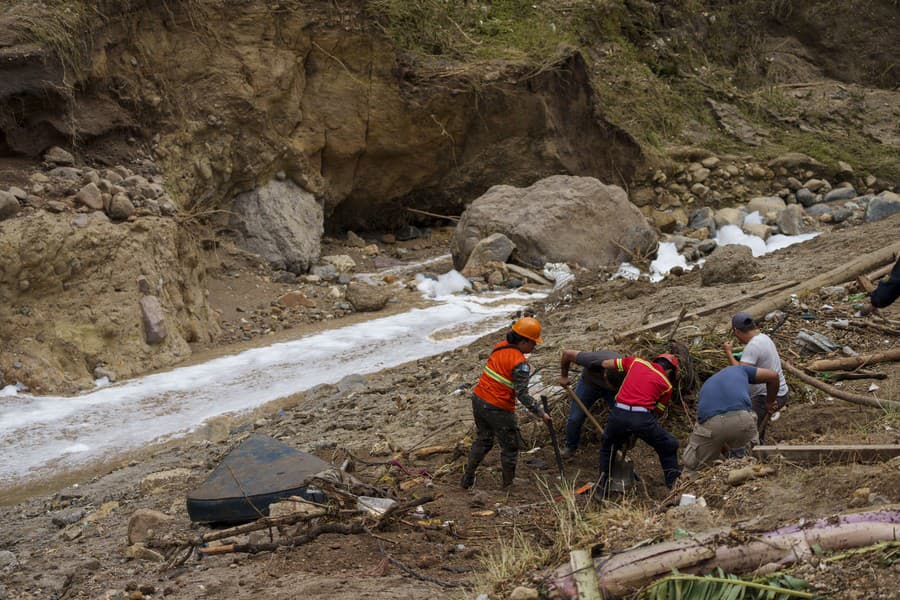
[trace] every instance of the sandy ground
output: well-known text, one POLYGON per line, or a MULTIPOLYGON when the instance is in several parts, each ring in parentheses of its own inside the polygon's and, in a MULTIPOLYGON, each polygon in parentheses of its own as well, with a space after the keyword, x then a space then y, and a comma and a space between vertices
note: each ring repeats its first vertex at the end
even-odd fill
MULTIPOLYGON (((509 494, 500 490, 498 456, 491 452, 472 491, 457 488, 464 450, 473 431, 467 394, 455 393, 460 384, 474 382, 495 336, 489 336, 467 347, 370 376, 319 387, 267 406, 249 415, 218 419, 189 438, 112 460, 91 470, 24 491, 24 499, 0 509, 0 549, 12 552, 18 562, 1 576, 0 598, 294 598, 299 596, 338 598, 427 598, 459 595, 462 591, 411 577, 386 560, 378 546, 421 576, 452 584, 483 578, 491 555, 518 535, 529 548, 547 550, 555 544, 558 525, 541 482, 556 486, 556 469, 546 430, 523 413, 519 418, 527 452, 520 458, 519 480, 509 494), (304 546, 253 555, 235 554, 188 560, 176 569, 125 556, 128 521, 137 508, 151 508, 175 517, 178 530, 187 535, 208 530, 188 524, 184 498, 251 429, 339 464, 350 457, 359 478, 402 498, 438 495, 426 508, 425 523, 406 519, 375 537, 327 534, 304 546), (459 448, 418 461, 400 452, 432 444, 459 448), (181 475, 152 488, 140 484, 148 474, 179 468, 181 475), (75 525, 53 524, 74 509, 85 513, 75 525), (408 473, 388 463, 395 457, 408 473), (431 477, 414 476, 424 468, 431 477)), ((589 273, 536 309, 545 327, 544 343, 532 357, 545 382, 558 377, 558 357, 562 348, 638 350, 641 344, 613 344, 611 335, 644 323, 728 299, 745 297, 764 286, 808 278, 895 241, 900 217, 839 231, 759 259, 764 280, 703 289, 695 272, 656 284, 598 280, 589 273)), ((732 489, 723 479, 733 464, 716 465, 681 489, 705 497, 710 507, 704 525, 728 525, 755 519, 761 529, 875 505, 900 502, 900 461, 872 464, 800 466, 781 462, 775 474, 732 489)), ((792 403, 769 429, 770 441, 785 443, 900 443, 898 415, 822 397, 788 378, 793 390, 792 403)), ((690 527, 665 512, 667 495, 655 454, 642 443, 631 454, 645 485, 613 504, 591 506, 608 525, 595 531, 591 540, 612 551, 648 538, 670 539, 676 527, 690 527)), ((791 572, 832 597, 895 598, 900 585, 900 563, 863 556, 816 567, 804 564, 791 572)), ((815 329, 863 353, 897 345, 891 335, 827 330, 826 301, 837 311, 853 312, 849 303, 810 295, 774 336, 784 355, 797 364, 809 359, 791 343, 799 328, 815 329), (801 311, 816 316, 812 321, 799 318, 801 311)), ((582 450, 566 467, 579 485, 596 478, 597 437, 587 425, 582 450)), ((724 325, 740 302, 705 319, 682 324, 677 338, 688 342, 724 325)), ((878 383, 881 397, 898 400, 898 371, 892 364, 873 368, 889 376, 878 383)), ((676 405, 664 424, 684 442, 690 422, 676 405)), ((510 582, 533 585, 531 576, 559 559, 545 554, 544 563, 523 568, 510 582)), ((232 304, 251 306, 272 294, 265 286, 250 288, 232 304)), ((562 428, 567 407, 560 396, 553 396, 555 427, 562 428)), ((844 387, 864 394, 872 381, 844 382, 844 387)), ((511 587, 501 587, 494 595, 504 598, 511 587)), ((900 319, 895 307, 883 314, 900 319)))

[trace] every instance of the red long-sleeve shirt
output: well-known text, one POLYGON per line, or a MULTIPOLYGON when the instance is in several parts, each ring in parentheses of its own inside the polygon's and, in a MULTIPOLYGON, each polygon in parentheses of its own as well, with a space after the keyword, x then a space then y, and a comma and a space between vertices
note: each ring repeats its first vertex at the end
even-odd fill
POLYGON ((633 356, 617 359, 615 362, 617 371, 625 373, 625 378, 616 397, 616 402, 632 406, 640 406, 659 413, 664 413, 671 399, 672 391, 672 386, 661 367, 644 359, 633 356))

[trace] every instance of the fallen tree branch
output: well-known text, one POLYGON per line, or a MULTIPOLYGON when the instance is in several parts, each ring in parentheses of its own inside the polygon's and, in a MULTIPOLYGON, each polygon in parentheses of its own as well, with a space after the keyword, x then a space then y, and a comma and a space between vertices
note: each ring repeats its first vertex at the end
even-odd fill
POLYGON ((805 373, 786 360, 782 359, 782 365, 783 369, 791 373, 807 384, 823 391, 832 396, 852 403, 884 409, 900 410, 900 402, 889 400, 880 400, 876 398, 850 393, 823 382, 805 373))
POLYGON ((251 523, 241 525, 218 531, 209 532, 201 536, 202 542, 208 542, 272 527, 291 525, 299 522, 306 521, 321 517, 325 513, 315 514, 296 513, 279 517, 265 517, 251 523))
POLYGON ((415 213, 436 218, 446 219, 455 223, 460 220, 460 216, 450 215, 445 215, 412 208, 406 206, 405 210, 415 213))
POLYGON ((386 552, 380 542, 376 541, 376 544, 381 554, 390 562, 414 578, 434 584, 444 588, 459 588, 457 587, 470 588, 474 586, 469 582, 449 582, 437 579, 429 576, 423 575, 410 568, 390 554, 386 552))
POLYGON ((336 523, 329 523, 316 526, 302 535, 282 541, 256 544, 251 543, 241 544, 230 544, 197 549, 200 554, 208 556, 232 553, 242 553, 253 554, 273 551, 280 547, 295 547, 311 542, 321 535, 326 533, 347 534, 358 534, 367 531, 361 522, 348 524, 336 523))
MULTIPOLYGON (((765 288, 751 294, 735 298, 703 307, 697 310, 684 315, 681 320, 689 320, 701 316, 709 314, 732 305, 749 299, 754 298, 792 286, 796 285, 798 281, 790 281, 765 288)), ((672 317, 633 329, 613 336, 614 341, 619 342, 640 333, 649 331, 653 331, 674 323, 678 321, 678 317, 672 317)))
POLYGON ((900 347, 881 352, 864 355, 831 359, 819 359, 808 364, 807 368, 814 371, 822 371, 845 370, 850 371, 858 369, 864 366, 885 362, 893 362, 900 361, 900 347))
POLYGON ((855 371, 853 372, 846 372, 826 373, 826 378, 828 382, 834 382, 846 380, 851 380, 874 379, 882 380, 887 378, 887 374, 870 371, 855 371))
MULTIPOLYGON (((727 573, 748 573, 768 564, 791 564, 812 557, 816 547, 824 551, 844 550, 897 540, 900 536, 900 510, 879 510, 862 513, 849 514, 781 528, 761 535, 743 543, 735 543, 735 540, 747 540, 747 533, 738 529, 723 528, 700 533, 685 539, 659 543, 596 559, 593 565, 606 598, 618 598, 633 593, 657 578, 665 575, 676 569, 682 573, 697 574, 709 573, 718 568, 727 573)), ((551 578, 551 593, 558 593, 561 598, 572 600, 578 597, 571 566, 567 564, 556 569, 551 578)))
POLYGON ((900 251, 900 241, 874 252, 862 256, 781 292, 773 297, 753 305, 745 310, 755 318, 759 319, 771 312, 782 307, 788 300, 792 294, 800 295, 809 291, 855 279, 856 276, 872 270, 894 259, 894 254, 900 251))

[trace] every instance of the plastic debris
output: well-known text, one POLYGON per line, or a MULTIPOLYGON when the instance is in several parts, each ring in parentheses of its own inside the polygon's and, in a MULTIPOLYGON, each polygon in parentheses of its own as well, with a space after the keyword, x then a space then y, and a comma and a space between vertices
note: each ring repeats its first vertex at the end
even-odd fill
POLYGON ((873 383, 868 387, 868 390, 866 391, 873 392, 879 390, 880 388, 877 384, 873 383))
POLYGON ((796 344, 804 348, 813 352, 821 352, 826 353, 834 351, 838 348, 837 344, 825 336, 816 332, 812 332, 801 329, 798 333, 795 339, 796 344))
POLYGON ((376 517, 382 515, 392 506, 397 503, 395 500, 388 498, 382 498, 363 496, 359 496, 357 499, 357 510, 363 511, 367 512, 376 517))

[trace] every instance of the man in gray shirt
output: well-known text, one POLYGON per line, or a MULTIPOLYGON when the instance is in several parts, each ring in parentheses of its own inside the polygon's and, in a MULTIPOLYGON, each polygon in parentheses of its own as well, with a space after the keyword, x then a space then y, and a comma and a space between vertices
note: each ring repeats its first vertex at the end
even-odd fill
POLYGON ((731 365, 747 365, 770 370, 776 372, 779 378, 779 383, 777 399, 774 406, 767 403, 766 398, 766 386, 762 384, 750 384, 750 391, 752 407, 757 416, 757 423, 761 425, 767 412, 772 413, 784 407, 787 403, 789 390, 784 376, 778 352, 771 338, 759 330, 751 315, 745 312, 739 312, 732 317, 732 326, 735 337, 745 346, 739 362, 734 356, 732 344, 728 342, 724 343, 723 347, 731 365))

